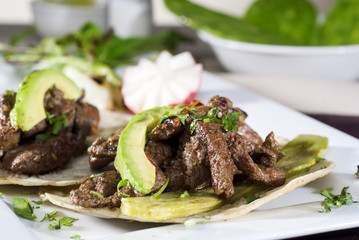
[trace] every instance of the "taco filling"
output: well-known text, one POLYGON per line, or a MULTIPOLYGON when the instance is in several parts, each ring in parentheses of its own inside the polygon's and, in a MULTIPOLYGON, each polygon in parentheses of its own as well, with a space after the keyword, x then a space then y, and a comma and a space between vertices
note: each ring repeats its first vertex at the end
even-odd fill
MULTIPOLYGON (((122 198, 130 196, 135 197, 143 196, 157 192, 168 182, 163 192, 185 192, 194 193, 205 189, 212 188, 215 195, 225 199, 231 198, 234 194, 234 186, 241 182, 246 181, 271 187, 277 187, 285 184, 285 174, 283 170, 274 166, 281 157, 281 152, 272 132, 263 141, 258 134, 245 123, 246 113, 238 108, 234 108, 231 101, 225 97, 213 96, 206 105, 197 101, 188 106, 184 106, 174 114, 165 113, 159 123, 148 134, 144 150, 145 155, 150 163, 155 167, 155 181, 149 193, 144 193, 137 189, 129 182, 118 187, 118 184, 121 180, 121 172, 108 172, 101 176, 95 176, 84 181, 78 189, 71 192, 71 196, 73 203, 86 207, 120 207, 122 198), (99 193, 101 197, 97 196, 94 192, 99 193)), ((117 152, 117 144, 121 131, 106 140, 98 138, 89 149, 90 162, 98 168, 115 159, 117 152)))
POLYGON ((13 172, 11 173, 33 175, 44 174, 61 168, 72 158, 83 154, 86 149, 85 141, 87 137, 96 131, 99 119, 99 114, 97 108, 89 104, 82 102, 84 94, 82 90, 78 88, 58 70, 54 69, 47 69, 40 71, 34 71, 23 81, 18 93, 8 91, 0 97, 0 156, 2 168, 13 172))

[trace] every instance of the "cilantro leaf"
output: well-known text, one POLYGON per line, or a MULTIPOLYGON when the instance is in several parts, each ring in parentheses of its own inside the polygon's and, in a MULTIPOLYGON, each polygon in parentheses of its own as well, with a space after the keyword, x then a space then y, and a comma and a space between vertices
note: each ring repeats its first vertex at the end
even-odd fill
POLYGON ((152 198, 158 199, 162 193, 166 188, 169 182, 170 178, 168 175, 166 181, 164 184, 157 192, 151 195, 151 199, 152 198))
POLYGON ((33 220, 37 218, 35 217, 37 216, 33 215, 33 208, 28 199, 24 198, 13 198, 13 205, 15 214, 26 219, 33 220))
POLYGON ((231 131, 236 132, 238 131, 238 127, 239 113, 237 112, 232 112, 234 113, 225 114, 222 119, 223 126, 226 131, 231 131))
POLYGON ((103 198, 104 197, 103 194, 100 193, 95 191, 90 191, 90 195, 91 194, 99 198, 103 198))
POLYGON ((190 196, 189 192, 186 190, 180 195, 180 198, 185 198, 190 196))
POLYGON ((326 197, 321 203, 321 204, 324 208, 325 213, 326 212, 330 212, 333 207, 338 208, 342 206, 343 205, 348 205, 353 203, 357 203, 357 201, 353 201, 352 196, 351 194, 347 192, 347 190, 349 187, 347 186, 342 189, 340 194, 338 195, 336 195, 330 192, 334 189, 332 188, 328 188, 321 191, 320 194, 325 197, 326 197))
POLYGON ((57 215, 57 211, 55 210, 50 213, 46 214, 45 215, 41 221, 42 222, 46 220, 51 221, 52 221, 56 220, 55 216, 57 215))
POLYGON ((254 195, 250 195, 246 197, 246 203, 248 204, 256 200, 257 198, 258 200, 258 197, 254 195))
POLYGON ((4 193, 0 192, 0 198, 3 198, 3 194, 4 193))
POLYGON ((75 236, 71 236, 70 238, 76 240, 85 240, 83 239, 82 239, 80 235, 73 235, 75 236))

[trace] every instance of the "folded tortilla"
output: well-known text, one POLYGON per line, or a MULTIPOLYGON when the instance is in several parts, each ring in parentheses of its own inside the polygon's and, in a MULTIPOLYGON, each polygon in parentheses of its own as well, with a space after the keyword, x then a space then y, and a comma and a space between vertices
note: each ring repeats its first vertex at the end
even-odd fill
MULTIPOLYGON (((17 174, 7 170, 0 168, 0 185, 6 185, 10 184, 14 185, 31 186, 67 186, 81 183, 88 177, 105 171, 114 170, 113 164, 111 164, 105 168, 98 170, 92 170, 89 164, 89 158, 87 154, 69 160, 66 164, 64 168, 46 174, 34 175, 30 176, 25 174, 17 174)), ((107 110, 100 110, 100 119, 99 128, 96 135, 92 136, 87 139, 87 143, 91 144, 97 136, 107 137, 120 129, 124 128, 130 119, 130 115, 126 113, 109 111, 107 110)))
MULTIPOLYGON (((310 170, 305 173, 288 178, 283 186, 277 188, 264 190, 256 193, 257 199, 249 203, 247 203, 245 198, 241 198, 231 203, 225 204, 216 209, 198 214, 185 217, 162 220, 152 220, 149 222, 176 223, 183 223, 190 219, 193 223, 206 221, 207 222, 225 221, 231 219, 236 218, 249 212, 261 206, 266 203, 275 199, 292 191, 328 174, 335 168, 335 163, 326 160, 316 164, 310 168, 310 170)), ((44 200, 48 200, 55 205, 72 210, 79 213, 102 218, 107 218, 124 219, 145 222, 150 220, 125 215, 121 212, 121 208, 109 209, 111 208, 86 208, 73 204, 69 196, 69 190, 62 189, 46 188, 47 187, 41 189, 41 198, 44 200)))

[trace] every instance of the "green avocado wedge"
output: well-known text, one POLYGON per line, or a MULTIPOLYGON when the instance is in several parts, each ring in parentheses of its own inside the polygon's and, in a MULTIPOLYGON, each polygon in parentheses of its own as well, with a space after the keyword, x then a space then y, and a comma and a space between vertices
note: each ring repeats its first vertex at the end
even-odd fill
POLYGON ((28 131, 41 121, 45 119, 46 115, 44 105, 44 98, 47 91, 54 86, 64 93, 64 98, 69 99, 76 99, 80 98, 83 92, 80 88, 78 88, 72 80, 67 77, 58 69, 48 68, 50 69, 38 70, 34 71, 24 78, 19 87, 16 97, 15 104, 10 113, 10 121, 13 128, 18 127, 23 131, 28 131))
POLYGON ((117 154, 115 160, 115 168, 120 172, 122 179, 128 179, 130 185, 138 191, 146 194, 150 192, 155 183, 156 172, 154 167, 146 157, 144 150, 147 139, 147 133, 153 129, 158 124, 164 113, 168 112, 170 114, 174 113, 184 108, 184 105, 173 107, 169 106, 157 107, 144 111, 135 115, 130 121, 126 127, 122 132, 118 143, 117 154))
POLYGON ((230 200, 225 200, 220 198, 214 194, 212 189, 207 189, 197 193, 190 193, 184 196, 179 193, 162 193, 158 199, 149 196, 124 198, 121 204, 121 213, 134 219, 142 221, 151 221, 162 222, 166 221, 181 222, 190 216, 196 215, 196 219, 206 219, 206 217, 214 215, 211 220, 216 221, 224 217, 228 218, 232 215, 241 215, 269 201, 328 173, 333 167, 325 159, 321 158, 326 151, 328 144, 328 138, 314 135, 299 135, 283 147, 284 157, 275 165, 284 169, 287 179, 285 185, 278 188, 272 189, 262 185, 257 185, 247 182, 241 183, 235 187, 235 193, 230 200), (234 211, 229 210, 233 207, 238 208, 234 211), (328 171, 324 170, 329 166, 328 171), (323 170, 326 173, 319 173, 323 170))

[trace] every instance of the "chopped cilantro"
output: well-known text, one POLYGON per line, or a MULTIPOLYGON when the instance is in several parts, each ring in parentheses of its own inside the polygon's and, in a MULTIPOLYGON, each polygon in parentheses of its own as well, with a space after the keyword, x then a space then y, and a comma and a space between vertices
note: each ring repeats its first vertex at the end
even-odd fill
POLYGON ((58 220, 55 218, 57 214, 57 212, 55 209, 53 212, 46 214, 45 215, 43 219, 40 221, 42 222, 46 220, 48 221, 52 221, 52 225, 51 223, 48 224, 48 228, 51 230, 57 230, 61 228, 61 226, 67 226, 69 227, 73 225, 72 223, 79 219, 77 219, 70 217, 64 217, 58 220))
POLYGON ((203 224, 209 221, 210 221, 211 217, 209 216, 204 216, 204 218, 202 222, 201 223, 203 224))
POLYGON ((3 194, 4 193, 0 192, 0 198, 3 198, 3 194))
POLYGON ((56 220, 55 216, 57 215, 57 211, 55 210, 50 213, 46 214, 45 215, 41 221, 42 222, 46 220, 51 221, 52 221, 56 220))
POLYGON ((72 238, 70 239, 79 240, 85 240, 83 239, 82 239, 80 235, 75 235, 69 238, 72 238))
POLYGON ((37 134, 35 137, 36 140, 39 141, 43 141, 48 140, 54 137, 52 134, 40 133, 41 134, 37 134))
POLYGON ((258 200, 258 197, 254 195, 250 195, 246 197, 246 203, 248 204, 256 200, 257 198, 258 200))
POLYGON ((15 214, 26 219, 33 220, 37 218, 35 217, 37 216, 33 215, 33 208, 27 198, 13 198, 13 205, 15 214))
POLYGON ((68 123, 66 117, 63 115, 53 121, 52 128, 52 133, 53 135, 57 135, 62 129, 68 125, 68 123))
POLYGON ((352 196, 351 194, 347 192, 347 190, 349 187, 347 186, 342 189, 340 195, 335 195, 332 193, 330 192, 334 189, 332 188, 328 188, 321 191, 320 194, 325 197, 326 197, 321 203, 321 204, 324 208, 324 212, 330 212, 333 207, 339 208, 340 207, 343 205, 348 205, 352 203, 357 203, 357 201, 353 201, 352 196))
POLYGON ((94 191, 90 191, 90 195, 91 194, 99 198, 103 198, 103 195, 101 193, 94 191))
POLYGON ((53 220, 53 224, 49 224, 48 227, 51 230, 56 230, 61 229, 61 226, 66 226, 70 227, 74 225, 72 223, 77 220, 79 220, 74 218, 68 217, 64 217, 58 220, 53 220))
POLYGON ((170 113, 168 111, 164 113, 160 121, 159 120, 159 124, 163 123, 166 120, 174 117, 178 117, 183 125, 185 124, 185 122, 186 118, 190 115, 189 114, 181 113, 168 114, 170 113))
POLYGON ((119 196, 121 195, 125 197, 129 197, 130 195, 127 194, 120 191, 120 188, 124 186, 129 186, 129 180, 127 179, 122 179, 117 185, 117 191, 119 196))
POLYGON ((315 157, 315 160, 317 163, 322 162, 326 160, 325 158, 317 157, 315 157))
POLYGON ((239 113, 237 112, 232 112, 234 113, 225 114, 222 119, 222 123, 225 130, 227 131, 231 131, 236 132, 238 131, 238 127, 239 113))
POLYGON ((169 182, 170 178, 168 175, 166 181, 164 184, 157 192, 151 195, 151 199, 152 198, 158 199, 162 193, 166 188, 169 182))
POLYGON ((37 201, 32 200, 32 202, 38 205, 41 205, 43 202, 41 200, 37 201))
POLYGON ((188 191, 186 190, 180 195, 180 199, 181 198, 189 197, 190 195, 188 191))
POLYGON ((15 93, 13 90, 6 90, 5 94, 7 95, 11 95, 15 93))

